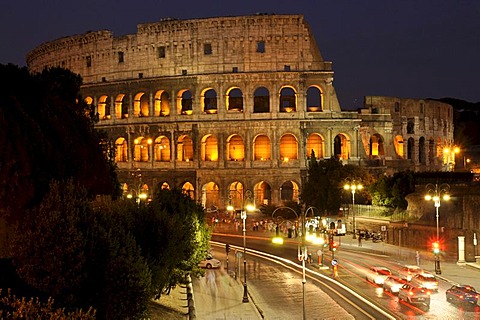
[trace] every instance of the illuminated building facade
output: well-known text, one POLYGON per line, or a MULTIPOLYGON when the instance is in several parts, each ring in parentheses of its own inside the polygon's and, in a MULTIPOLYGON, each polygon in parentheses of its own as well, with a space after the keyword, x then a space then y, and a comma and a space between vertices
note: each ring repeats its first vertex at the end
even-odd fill
POLYGON ((442 159, 437 150, 445 141, 453 142, 452 106, 439 102, 381 97, 367 97, 365 107, 358 112, 342 111, 333 86, 332 63, 323 59, 308 25, 302 15, 256 15, 250 16, 181 20, 167 19, 157 22, 138 25, 136 34, 116 37, 109 31, 96 31, 43 43, 28 54, 26 63, 32 72, 55 66, 69 69, 83 77, 82 93, 85 100, 96 108, 99 120, 96 128, 105 130, 116 145, 116 160, 119 170, 119 177, 127 193, 131 186, 140 186, 143 191, 166 187, 180 187, 208 208, 225 208, 228 203, 239 209, 247 189, 252 192, 256 205, 275 204, 290 200, 297 201, 312 151, 318 159, 336 157, 347 163, 363 165, 377 172, 392 172, 405 168, 417 170, 442 166, 442 159), (429 112, 431 105, 438 111, 429 112))

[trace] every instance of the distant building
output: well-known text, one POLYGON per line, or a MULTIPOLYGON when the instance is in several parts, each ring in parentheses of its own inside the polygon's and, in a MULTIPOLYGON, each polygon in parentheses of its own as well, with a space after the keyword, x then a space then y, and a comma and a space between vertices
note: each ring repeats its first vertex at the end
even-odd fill
POLYGON ((365 107, 356 112, 342 111, 334 89, 332 63, 323 59, 308 25, 302 15, 261 15, 184 20, 167 19, 154 23, 140 24, 136 34, 116 37, 109 31, 97 31, 63 38, 42 44, 27 54, 27 65, 33 73, 47 67, 64 67, 83 76, 82 94, 87 102, 94 105, 99 117, 97 128, 105 130, 116 145, 116 160, 125 192, 150 193, 156 188, 180 187, 208 208, 223 209, 230 203, 237 209, 242 207, 250 194, 257 205, 281 203, 290 200, 297 201, 307 169, 308 160, 313 151, 318 159, 337 157, 345 163, 358 164, 378 173, 392 173, 398 170, 428 170, 444 168, 443 148, 453 144, 453 119, 451 106, 436 101, 379 97, 365 97, 365 107))

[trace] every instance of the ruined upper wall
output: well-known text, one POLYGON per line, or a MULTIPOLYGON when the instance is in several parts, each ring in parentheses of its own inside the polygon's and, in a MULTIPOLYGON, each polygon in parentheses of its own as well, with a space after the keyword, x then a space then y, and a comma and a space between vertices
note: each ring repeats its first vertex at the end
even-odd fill
POLYGON ((302 15, 255 15, 249 16, 181 20, 167 19, 153 23, 138 24, 137 34, 116 37, 109 31, 97 31, 63 38, 42 44, 27 54, 27 65, 31 71, 37 72, 46 67, 63 67, 82 75, 85 83, 92 83, 139 78, 239 72, 280 71, 331 71, 331 63, 324 61, 308 25, 302 15))

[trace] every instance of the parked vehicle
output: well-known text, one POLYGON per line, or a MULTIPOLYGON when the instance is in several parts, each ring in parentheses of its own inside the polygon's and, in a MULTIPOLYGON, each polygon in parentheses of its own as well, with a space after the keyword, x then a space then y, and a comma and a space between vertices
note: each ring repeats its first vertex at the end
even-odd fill
POLYGON ((424 273, 423 269, 420 268, 420 267, 413 265, 406 265, 399 269, 399 276, 408 281, 411 281, 414 275, 424 273))
POLYGON ((413 276, 411 281, 410 282, 413 286, 417 286, 425 289, 437 292, 438 290, 438 281, 436 277, 432 274, 428 273, 421 273, 413 276))
POLYGON ((446 300, 449 302, 464 303, 468 303, 473 305, 477 304, 479 298, 479 294, 474 287, 467 285, 453 285, 452 287, 446 290, 446 300))
POLYGON ((428 308, 430 307, 430 292, 424 289, 413 285, 406 282, 400 289, 398 295, 399 300, 400 300, 415 306, 424 306, 428 308))
POLYGON ((408 282, 404 279, 400 277, 394 276, 389 276, 384 280, 383 287, 384 291, 390 292, 393 294, 397 294, 402 286, 408 282))
POLYGON ((392 276, 392 272, 387 267, 377 266, 373 266, 367 271, 366 276, 366 280, 374 283, 379 285, 383 285, 384 282, 387 277, 392 276))

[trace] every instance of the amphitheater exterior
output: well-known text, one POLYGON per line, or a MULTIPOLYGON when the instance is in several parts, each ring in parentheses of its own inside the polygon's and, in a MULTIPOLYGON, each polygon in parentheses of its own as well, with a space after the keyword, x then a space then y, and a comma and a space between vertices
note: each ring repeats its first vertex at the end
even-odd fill
POLYGON ((208 208, 225 208, 228 203, 240 209, 249 200, 255 201, 256 205, 281 203, 290 200, 297 201, 306 175, 308 159, 314 151, 316 158, 338 157, 342 162, 364 166, 376 173, 391 173, 401 170, 449 170, 452 160, 443 153, 453 142, 453 111, 450 105, 431 100, 371 96, 365 97, 364 107, 356 111, 341 110, 333 84, 334 74, 331 62, 324 60, 307 23, 302 15, 281 15, 257 14, 250 16, 226 17, 184 20, 168 19, 138 25, 136 34, 114 37, 111 31, 97 31, 66 37, 41 44, 27 55, 27 64, 31 72, 38 72, 47 67, 63 67, 81 75, 84 81, 81 91, 86 102, 95 106, 99 120, 95 127, 106 131, 116 146, 116 160, 125 193, 141 194, 150 193, 156 188, 179 187, 208 208))

